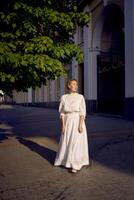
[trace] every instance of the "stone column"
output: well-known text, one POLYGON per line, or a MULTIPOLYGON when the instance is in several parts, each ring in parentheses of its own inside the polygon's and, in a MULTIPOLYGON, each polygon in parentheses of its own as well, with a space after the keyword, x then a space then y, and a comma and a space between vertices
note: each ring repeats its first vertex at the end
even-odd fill
POLYGON ((32 103, 32 88, 28 88, 28 103, 27 101, 28 105, 30 103, 32 103))
POLYGON ((73 58, 71 69, 71 78, 76 79, 77 81, 78 77, 78 62, 74 59, 73 58))
POLYGON ((50 80, 50 101, 55 101, 55 81, 54 80, 50 80))
POLYGON ((134 119, 134 1, 132 0, 124 0, 125 18, 125 100, 124 109, 124 113, 127 118, 131 118, 134 119))
POLYGON ((94 51, 92 48, 92 28, 90 22, 87 27, 86 25, 84 28, 84 91, 85 97, 87 100, 87 107, 89 112, 92 111, 96 111, 97 95, 97 57, 98 51, 94 51))
POLYGON ((59 96, 63 95, 65 92, 65 79, 62 77, 60 77, 60 85, 59 92, 59 96))

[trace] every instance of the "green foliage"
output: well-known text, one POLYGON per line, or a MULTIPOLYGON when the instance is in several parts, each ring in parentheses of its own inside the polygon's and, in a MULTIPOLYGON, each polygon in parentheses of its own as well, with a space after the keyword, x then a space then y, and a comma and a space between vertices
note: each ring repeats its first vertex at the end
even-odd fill
POLYGON ((15 0, 5 0, 0 8, 0 25, 1 29, 0 36, 0 89, 1 89, 10 95, 13 89, 19 91, 27 91, 28 88, 31 87, 35 88, 36 86, 40 87, 42 84, 46 84, 46 81, 50 79, 56 79, 60 76, 65 76, 67 72, 65 65, 71 62, 71 59, 74 58, 79 62, 81 62, 83 58, 83 54, 81 50, 78 46, 74 44, 73 39, 73 34, 76 28, 77 24, 82 26, 88 23, 89 18, 87 14, 79 12, 77 2, 76 0, 56 0, 58 1, 50 0, 28 0, 30 1, 22 0, 17 1, 15 0))

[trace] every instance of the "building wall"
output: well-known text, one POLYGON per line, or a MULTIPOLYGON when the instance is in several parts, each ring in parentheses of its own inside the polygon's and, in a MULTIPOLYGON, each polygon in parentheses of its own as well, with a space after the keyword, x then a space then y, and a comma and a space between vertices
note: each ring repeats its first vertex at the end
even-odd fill
POLYGON ((16 103, 27 103, 28 101, 28 93, 26 92, 19 92, 13 91, 13 97, 12 101, 16 103))
POLYGON ((98 79, 97 75, 98 65, 98 57, 101 53, 103 51, 107 50, 109 46, 104 44, 104 40, 102 43, 102 32, 104 37, 108 37, 108 35, 104 36, 103 30, 106 17, 105 12, 109 5, 114 5, 118 6, 121 10, 124 16, 125 22, 124 33, 125 31, 125 78, 124 82, 125 86, 125 92, 123 108, 123 114, 128 117, 134 113, 134 91, 133 87, 134 83, 134 50, 134 23, 133 25, 134 17, 134 0, 93 0, 86 4, 83 8, 84 11, 88 12, 90 17, 90 21, 87 26, 82 28, 78 26, 74 37, 75 42, 81 47, 84 52, 84 59, 83 63, 78 64, 75 60, 72 61, 72 65, 68 67, 69 73, 66 79, 61 77, 56 80, 48 81, 47 86, 43 86, 40 88, 36 88, 36 90, 29 89, 27 93, 18 93, 14 92, 14 100, 18 103, 26 103, 24 102, 33 103, 47 103, 45 105, 52 106, 52 103, 56 108, 57 106, 61 95, 66 92, 65 84, 68 78, 74 78, 78 80, 80 86, 80 90, 79 92, 84 94, 86 100, 88 112, 98 112, 98 79), (130 112, 130 104, 133 109, 130 112))

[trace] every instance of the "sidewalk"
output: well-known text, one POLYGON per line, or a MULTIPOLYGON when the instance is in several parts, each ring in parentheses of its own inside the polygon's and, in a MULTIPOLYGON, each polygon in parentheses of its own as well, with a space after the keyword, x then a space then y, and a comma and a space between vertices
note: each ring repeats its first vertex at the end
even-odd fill
POLYGON ((57 146, 60 136, 59 115, 57 110, 51 109, 18 106, 2 105, 0 109, 0 200, 20 200, 24 199, 29 200, 89 200, 108 200, 132 200, 134 197, 134 192, 133 188, 134 182, 134 162, 133 158, 134 152, 134 122, 125 120, 97 115, 88 115, 86 118, 86 122, 88 134, 91 166, 83 168, 77 175, 73 175, 63 168, 53 166, 53 162, 56 154, 57 146))

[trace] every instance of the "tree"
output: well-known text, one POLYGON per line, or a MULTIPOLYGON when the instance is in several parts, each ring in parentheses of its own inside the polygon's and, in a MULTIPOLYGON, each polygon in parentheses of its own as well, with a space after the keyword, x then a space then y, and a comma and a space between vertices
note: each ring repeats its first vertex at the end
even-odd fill
POLYGON ((0 7, 0 25, 1 29, 0 36, 0 88, 9 95, 11 95, 13 90, 22 91, 26 91, 30 87, 34 88, 39 87, 43 84, 46 84, 46 80, 55 79, 60 76, 65 76, 67 72, 65 65, 70 62, 73 57, 79 62, 83 60, 83 54, 81 50, 78 46, 74 44, 73 35, 77 25, 83 26, 88 22, 89 18, 87 14, 79 11, 78 6, 76 0, 28 0, 18 0, 20 1, 12 0, 5 0, 0 7))

